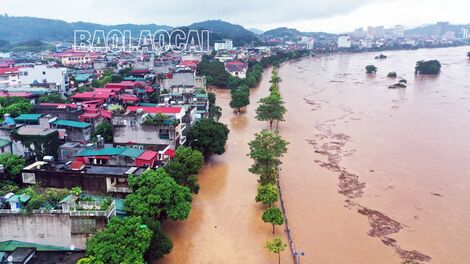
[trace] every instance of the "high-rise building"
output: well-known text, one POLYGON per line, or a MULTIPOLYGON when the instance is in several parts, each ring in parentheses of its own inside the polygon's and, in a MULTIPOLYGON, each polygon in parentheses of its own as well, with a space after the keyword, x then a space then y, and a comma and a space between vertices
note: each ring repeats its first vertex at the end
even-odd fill
POLYGON ((455 39, 455 33, 452 31, 446 31, 443 37, 447 40, 451 40, 455 39))
POLYGON ((384 37, 385 30, 384 26, 379 26, 375 27, 369 26, 367 32, 367 37, 370 38, 380 38, 384 37))
POLYGON ((365 31, 364 31, 363 27, 359 28, 358 28, 354 30, 354 36, 357 37, 363 37, 365 35, 365 31))
POLYGON ((397 37, 402 38, 404 37, 404 26, 400 25, 395 25, 397 26, 394 26, 393 30, 393 34, 397 37))
POLYGON ((437 22, 436 25, 434 34, 435 36, 440 37, 446 32, 448 27, 449 27, 449 22, 437 22))
POLYGON ((462 39, 466 40, 464 39, 468 39, 470 38, 469 31, 467 28, 463 28, 461 29, 462 39))

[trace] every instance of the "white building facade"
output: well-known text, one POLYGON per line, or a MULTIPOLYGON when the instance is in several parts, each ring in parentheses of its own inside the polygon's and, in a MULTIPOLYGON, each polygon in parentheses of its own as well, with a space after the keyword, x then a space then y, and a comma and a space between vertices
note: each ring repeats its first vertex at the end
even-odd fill
POLYGON ((49 67, 46 65, 36 65, 32 67, 19 68, 19 76, 21 84, 39 84, 43 83, 54 84, 57 92, 64 93, 68 87, 67 73, 67 69, 63 67, 58 68, 54 67, 49 67))
POLYGON ((338 37, 337 45, 338 43, 338 48, 351 48, 352 43, 351 40, 350 36, 346 35, 342 35, 338 37))
POLYGON ((224 42, 218 42, 214 43, 214 48, 216 51, 221 50, 232 50, 233 48, 233 41, 228 39, 225 39, 224 42))

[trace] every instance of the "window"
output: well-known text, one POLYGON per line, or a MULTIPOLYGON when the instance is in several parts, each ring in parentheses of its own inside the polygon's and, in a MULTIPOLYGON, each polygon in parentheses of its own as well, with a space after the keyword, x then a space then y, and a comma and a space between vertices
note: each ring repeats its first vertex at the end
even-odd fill
POLYGON ((27 173, 26 172, 22 173, 23 184, 24 183, 34 184, 36 183, 35 178, 35 173, 27 173))

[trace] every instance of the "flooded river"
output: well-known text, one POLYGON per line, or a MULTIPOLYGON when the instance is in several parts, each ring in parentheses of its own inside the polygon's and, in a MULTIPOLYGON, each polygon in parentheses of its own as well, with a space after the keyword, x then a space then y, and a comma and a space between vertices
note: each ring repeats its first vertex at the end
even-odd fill
MULTIPOLYGON (((288 153, 282 161, 281 183, 293 236, 297 248, 306 252, 300 263, 401 263, 408 259, 421 263, 470 263, 470 129, 470 63, 465 56, 470 47, 385 52, 387 59, 375 60, 376 53, 342 54, 311 58, 285 64, 280 68, 281 89, 288 111, 280 129, 283 137, 290 142, 288 153), (441 74, 436 77, 414 76, 414 65, 417 60, 438 59, 443 65, 441 74), (408 80, 408 87, 403 89, 388 89, 399 80, 386 78, 389 71, 396 71, 399 77, 408 80), (363 68, 368 64, 375 64, 379 70, 376 75, 366 75, 363 68)), ((251 163, 246 156, 248 152, 247 142, 253 138, 253 134, 267 125, 254 120, 255 103, 268 92, 270 72, 266 72, 259 88, 252 90, 251 103, 246 113, 238 116, 232 113, 228 106, 230 94, 226 91, 217 91, 218 104, 224 108, 222 121, 231 129, 226 153, 213 159, 200 174, 201 191, 194 199, 192 213, 187 221, 167 224, 166 228, 175 242, 174 251, 160 263, 274 263, 277 259, 265 251, 262 243, 271 237, 270 228, 260 218, 263 209, 253 201, 256 191, 256 177, 247 171, 251 163)), ((286 250, 283 254, 283 263, 292 263, 290 253, 286 250)), ((282 228, 278 228, 277 233, 282 234, 282 228)))

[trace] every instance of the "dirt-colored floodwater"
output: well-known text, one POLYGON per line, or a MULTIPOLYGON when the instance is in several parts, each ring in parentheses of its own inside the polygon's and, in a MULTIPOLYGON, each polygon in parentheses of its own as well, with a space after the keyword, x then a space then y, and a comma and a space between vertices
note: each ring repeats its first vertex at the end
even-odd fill
MULTIPOLYGON (((269 253, 264 247, 265 241, 273 239, 272 226, 263 222, 261 216, 264 209, 262 205, 255 203, 255 199, 257 188, 257 177, 248 171, 252 161, 247 156, 249 151, 248 142, 254 139, 254 134, 264 128, 268 128, 268 124, 256 121, 255 116, 256 102, 268 94, 270 74, 270 69, 265 74, 258 88, 251 90, 250 97, 251 105, 240 115, 235 114, 229 106, 230 94, 229 90, 217 89, 213 91, 217 94, 217 104, 223 108, 223 114, 220 121, 228 125, 230 132, 226 148, 226 152, 222 155, 213 157, 205 166, 199 175, 199 183, 201 187, 198 195, 194 196, 191 213, 187 221, 177 222, 169 222, 165 224, 165 229, 172 238, 174 245, 173 252, 156 263, 195 263, 199 264, 240 263, 273 263, 277 262, 277 256, 269 253)), ((287 250, 281 254, 283 263, 288 263, 292 258, 291 253, 287 250)), ((276 235, 282 235, 287 242, 287 239, 284 234, 284 226, 276 227, 276 235)))
MULTIPOLYGON (((410 258, 416 263, 440 263, 453 264, 470 263, 470 124, 470 63, 465 56, 470 47, 385 52, 389 57, 384 60, 375 60, 376 53, 341 54, 312 58, 285 64, 280 68, 281 89, 288 111, 285 122, 281 124, 281 134, 290 142, 288 154, 283 160, 281 179, 289 220, 296 246, 306 254, 300 263, 370 263, 375 264, 400 263, 410 258), (424 59, 439 59, 443 65, 442 72, 438 77, 414 76, 414 62, 424 59), (387 87, 399 80, 386 78, 388 71, 396 71, 400 77, 407 79, 408 87, 404 89, 391 89, 387 87), (368 64, 374 64, 380 69, 376 75, 366 75, 363 67, 368 64)), ((222 121, 229 125, 231 132, 226 153, 214 159, 205 167, 200 176, 201 192, 195 198, 191 215, 187 221, 165 224, 174 242, 174 252, 159 263, 275 263, 276 258, 263 250, 264 241, 271 238, 270 227, 261 221, 262 208, 253 202, 256 191, 256 178, 247 171, 251 161, 245 156, 248 151, 247 142, 253 138, 253 134, 267 125, 253 119, 256 101, 267 94, 269 74, 267 71, 259 88, 252 91, 251 99, 252 105, 240 116, 234 115, 228 107, 229 95, 226 91, 217 91, 218 102, 224 109, 222 121)), ((283 255, 283 263, 292 263, 290 254, 287 250, 283 255)), ((278 228, 277 233, 282 234, 282 228, 278 228)))

